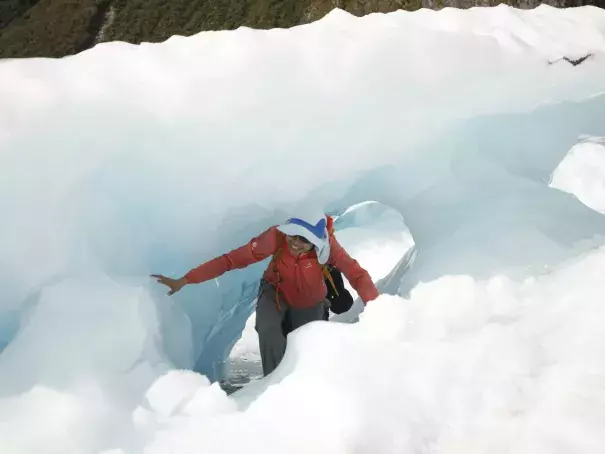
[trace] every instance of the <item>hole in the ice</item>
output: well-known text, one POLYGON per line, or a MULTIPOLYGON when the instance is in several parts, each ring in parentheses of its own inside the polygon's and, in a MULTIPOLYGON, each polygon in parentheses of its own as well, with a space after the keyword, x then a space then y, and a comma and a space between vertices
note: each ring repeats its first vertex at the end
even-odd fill
MULTIPOLYGON (((367 201, 352 206, 340 213, 334 214, 336 237, 343 246, 370 274, 382 293, 396 293, 399 281, 411 265, 415 255, 414 242, 411 234, 404 221, 403 217, 399 211, 380 202, 367 201)), ((224 365, 222 387, 230 394, 251 381, 262 377, 262 371, 257 334, 254 328, 256 314, 252 313, 247 321, 240 338, 231 351, 224 365)), ((363 309, 363 303, 357 298, 357 294, 345 278, 345 285, 355 299, 353 307, 344 314, 330 314, 330 322, 354 323, 363 309)))

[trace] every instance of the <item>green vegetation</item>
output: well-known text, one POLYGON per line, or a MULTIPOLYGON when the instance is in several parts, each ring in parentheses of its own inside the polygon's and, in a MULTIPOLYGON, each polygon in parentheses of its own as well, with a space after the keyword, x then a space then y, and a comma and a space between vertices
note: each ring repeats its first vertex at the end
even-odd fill
POLYGON ((0 57, 33 57, 37 56, 58 57, 79 52, 94 44, 94 22, 101 22, 104 14, 104 6, 102 2, 91 0, 31 0, 27 1, 11 0, 11 8, 4 11, 4 5, 1 14, 3 25, 0 35, 0 57))

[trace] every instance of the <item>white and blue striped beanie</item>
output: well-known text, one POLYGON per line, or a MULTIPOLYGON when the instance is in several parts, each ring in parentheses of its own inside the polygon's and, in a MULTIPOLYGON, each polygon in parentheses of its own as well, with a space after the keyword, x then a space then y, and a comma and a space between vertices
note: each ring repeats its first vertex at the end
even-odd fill
POLYGON ((291 218, 283 224, 278 226, 277 229, 286 235, 293 236, 299 235, 305 238, 312 243, 315 247, 318 258, 318 262, 323 265, 328 261, 330 254, 330 247, 327 229, 327 219, 324 213, 321 216, 317 215, 316 216, 296 217, 291 218))

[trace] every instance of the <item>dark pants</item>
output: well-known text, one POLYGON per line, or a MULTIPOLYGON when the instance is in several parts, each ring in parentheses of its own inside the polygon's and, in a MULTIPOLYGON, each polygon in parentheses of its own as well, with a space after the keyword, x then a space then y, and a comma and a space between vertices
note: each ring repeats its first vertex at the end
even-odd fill
POLYGON ((280 363, 284 355, 286 347, 286 338, 288 333, 310 322, 324 319, 325 309, 327 301, 322 301, 309 308, 295 308, 289 307, 282 294, 280 294, 280 306, 279 311, 276 304, 275 288, 266 281, 261 280, 258 296, 256 311, 256 323, 255 328, 258 333, 260 351, 264 376, 270 374, 280 363))

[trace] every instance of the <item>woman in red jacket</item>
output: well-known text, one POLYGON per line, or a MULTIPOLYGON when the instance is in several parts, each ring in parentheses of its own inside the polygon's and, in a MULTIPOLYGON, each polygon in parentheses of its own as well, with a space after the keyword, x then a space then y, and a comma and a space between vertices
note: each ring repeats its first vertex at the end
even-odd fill
POLYGON ((159 282, 168 286, 172 295, 188 284, 204 282, 215 278, 230 270, 243 268, 272 256, 272 260, 264 273, 259 289, 256 312, 256 329, 258 333, 263 371, 265 376, 272 372, 282 360, 286 346, 286 336, 282 329, 282 324, 287 316, 292 330, 312 321, 323 319, 327 291, 324 275, 323 265, 328 264, 340 269, 365 304, 378 297, 378 292, 368 273, 349 255, 332 234, 332 218, 322 215, 311 218, 292 218, 282 225, 271 227, 245 245, 209 261, 190 271, 178 280, 159 275, 152 275, 159 282))

